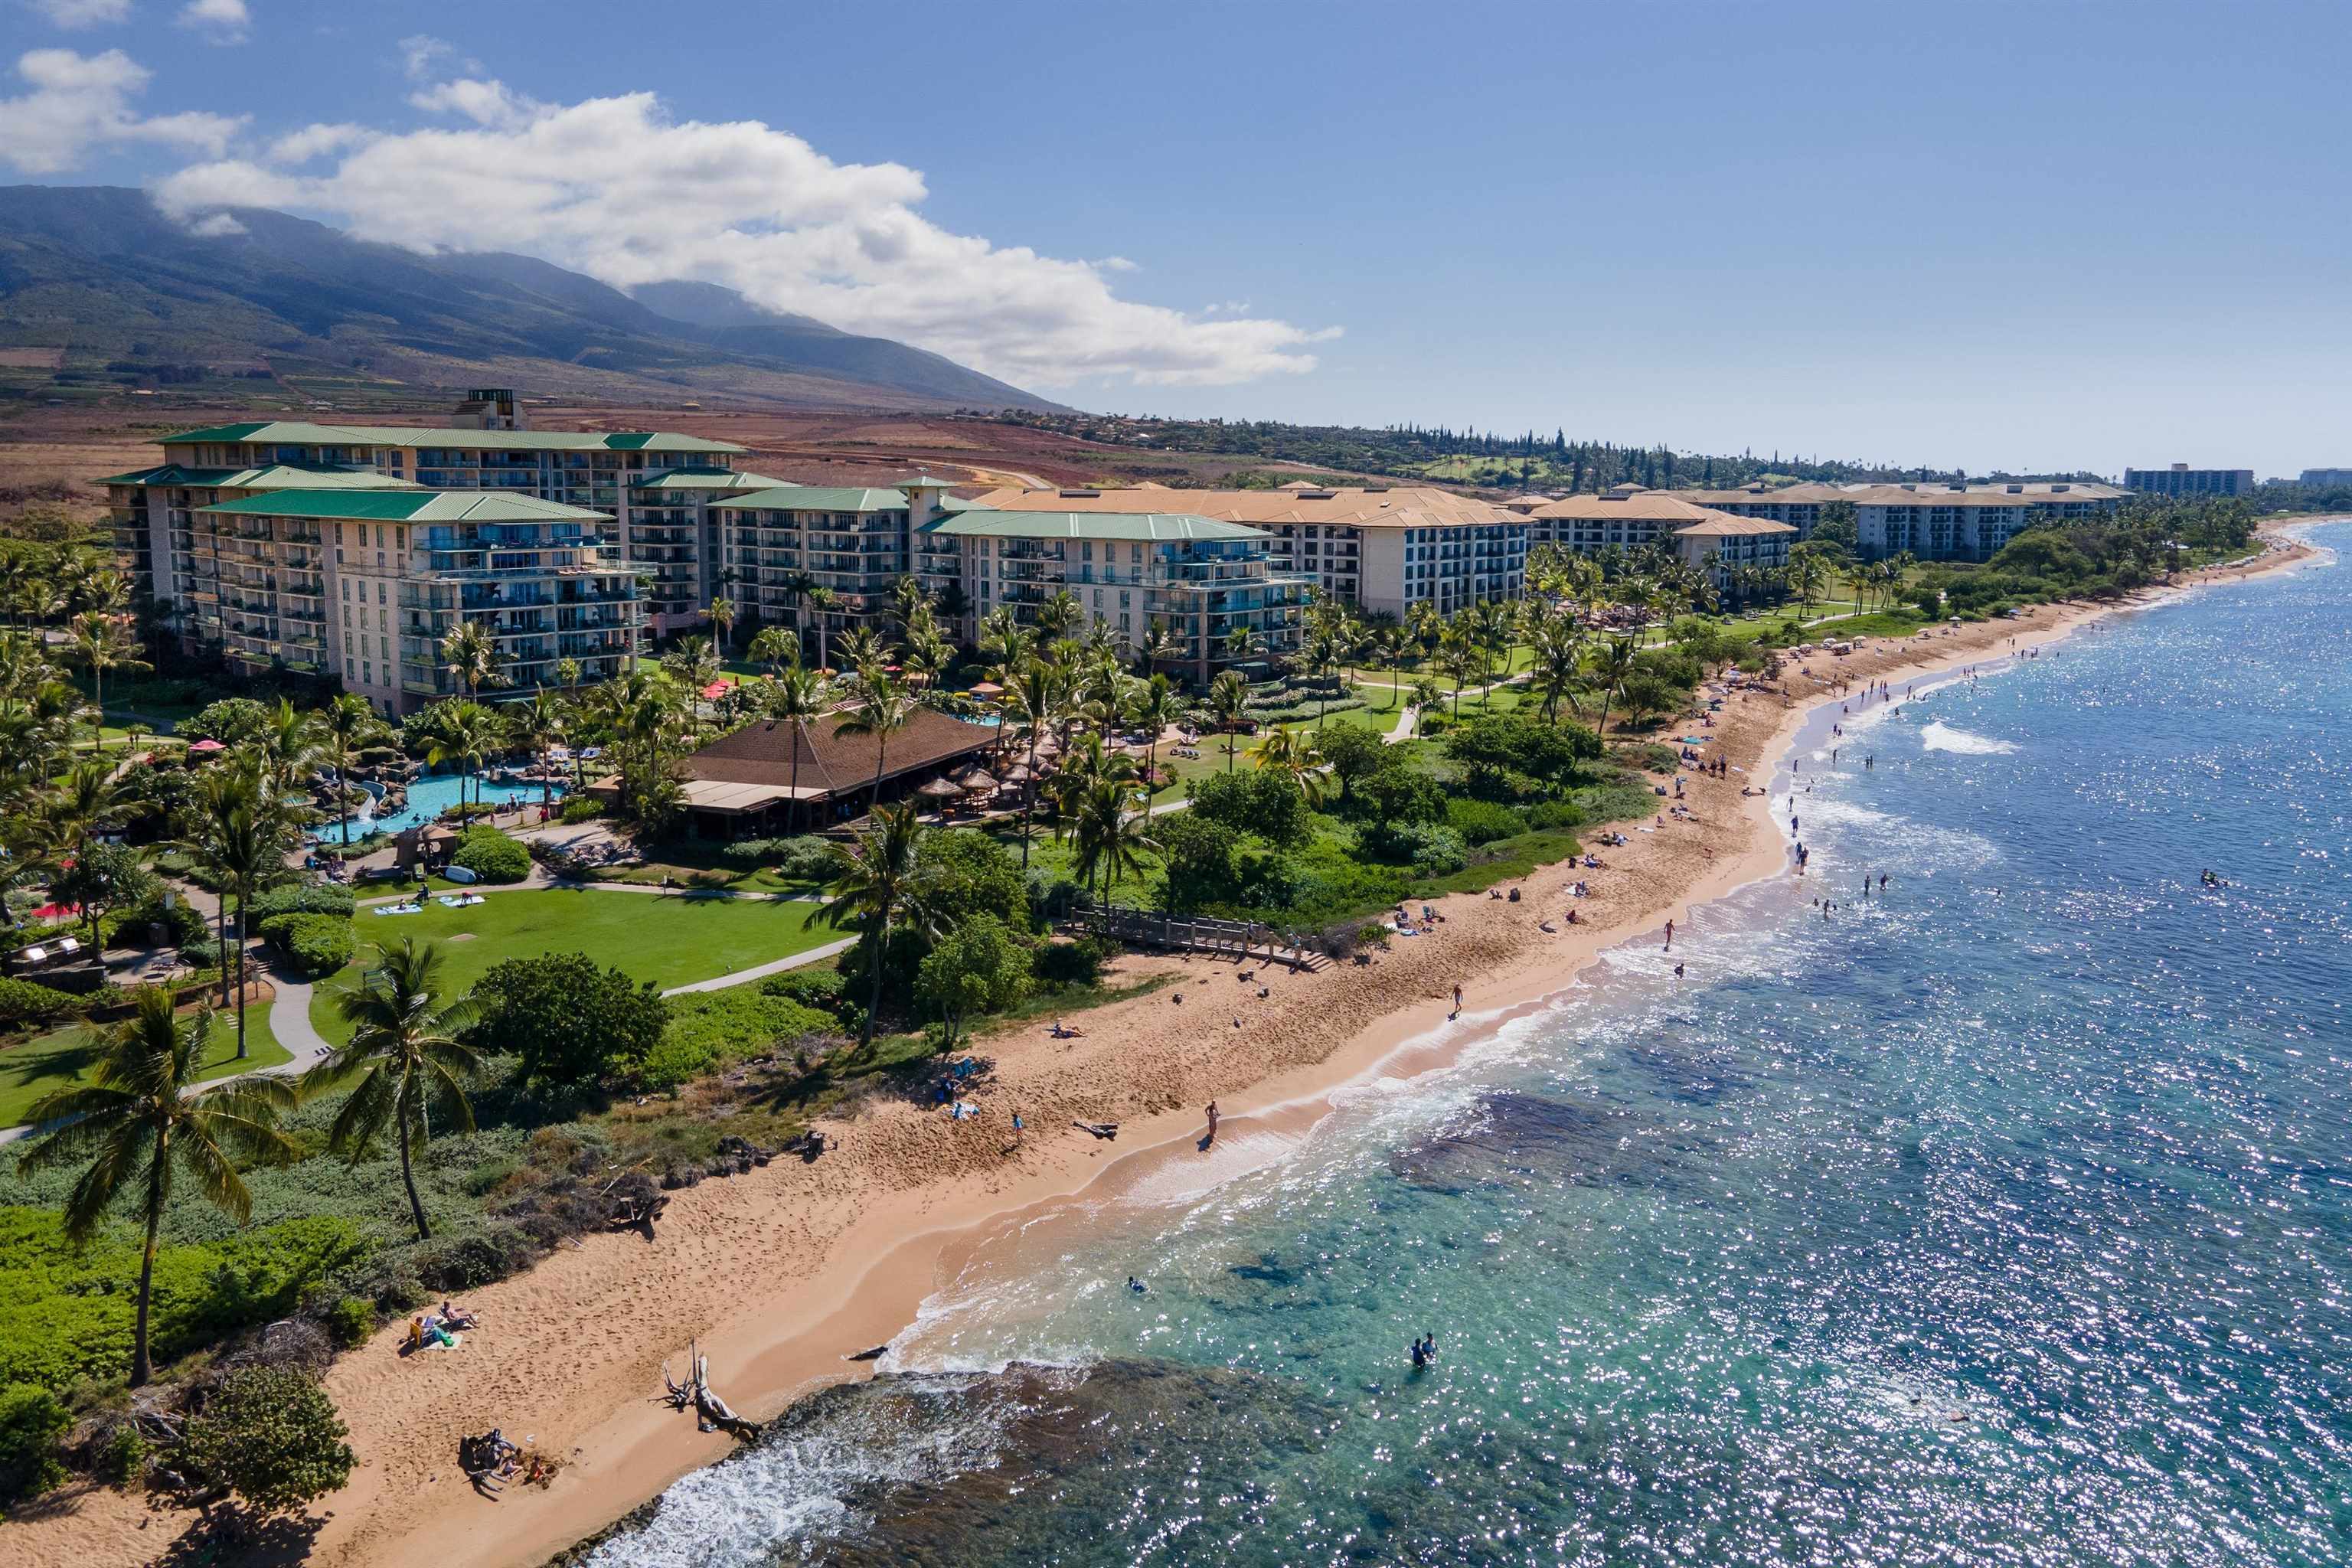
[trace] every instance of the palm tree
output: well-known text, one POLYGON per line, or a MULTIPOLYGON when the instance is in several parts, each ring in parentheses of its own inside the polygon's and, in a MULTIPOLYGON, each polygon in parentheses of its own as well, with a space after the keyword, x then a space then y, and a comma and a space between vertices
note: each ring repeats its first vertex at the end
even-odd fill
POLYGON ((1127 698, 1128 718, 1148 733, 1146 768, 1149 782, 1156 787, 1156 749, 1162 731, 1181 718, 1186 707, 1168 676, 1157 673, 1136 686, 1127 698))
POLYGON ((1211 683, 1208 694, 1208 704, 1225 737, 1224 749, 1228 761, 1228 772, 1232 773, 1237 744, 1235 736, 1246 712, 1249 687, 1237 670, 1228 668, 1218 675, 1211 683))
MULTIPOLYGON (((428 740, 427 762, 436 766, 451 760, 462 764, 459 805, 465 807, 467 784, 499 742, 503 722, 498 714, 476 701, 450 700, 438 703, 426 711, 422 728, 428 740)), ((479 785, 475 786, 476 803, 479 804, 479 785)))
POLYGON ((1460 698, 1464 688, 1486 668, 1485 656, 1467 637, 1459 636, 1450 627, 1436 660, 1438 667, 1454 681, 1452 706, 1453 714, 1458 718, 1460 698))
POLYGON ((774 677, 766 694, 769 716, 792 727, 791 802, 795 821, 801 814, 797 781, 806 722, 823 713, 830 698, 823 679, 794 659, 774 677))
POLYGON ((256 753, 268 785, 279 795, 301 789, 321 760, 314 716, 296 708, 291 701, 281 697, 259 737, 256 753))
POLYGON ((1142 853, 1158 848, 1149 833, 1149 812, 1129 810, 1134 788, 1127 780, 1115 775, 1093 778, 1067 807, 1074 829, 1076 869, 1091 894, 1097 871, 1103 875, 1102 899, 1107 901, 1118 876, 1139 871, 1142 853))
POLYGON ((1556 719, 1559 701, 1564 699, 1574 704, 1573 689, 1580 679, 1586 647, 1585 634, 1570 616, 1545 616, 1533 635, 1533 686, 1544 698, 1544 717, 1548 723, 1556 719))
POLYGON ((1602 701, 1599 732, 1605 735, 1611 703, 1633 671, 1640 648, 1637 636, 1608 638, 1601 671, 1602 701))
POLYGON ((860 695, 835 725, 835 737, 872 735, 877 742, 877 763, 868 810, 878 809, 878 792, 883 777, 889 735, 907 726, 919 710, 919 704, 902 684, 875 671, 861 682, 860 695))
POLYGON ((912 804, 898 803, 875 811, 871 824, 845 855, 840 871, 828 890, 831 895, 821 915, 834 928, 855 922, 865 935, 869 975, 869 998, 861 1025, 859 1048, 862 1053, 872 1043, 879 1001, 885 952, 893 926, 903 919, 919 921, 925 918, 917 886, 924 832, 912 804))
POLYGON ((132 670, 148 668, 117 622, 98 609, 89 609, 76 616, 72 624, 70 644, 74 656, 91 674, 93 697, 92 710, 93 741, 98 749, 103 750, 103 679, 108 668, 132 670))
POLYGON ((1034 619, 1038 634, 1048 642, 1063 637, 1085 619, 1085 613, 1076 597, 1065 588, 1056 590, 1038 605, 1034 619))
POLYGON ((982 622, 980 648, 983 662, 992 669, 991 679, 1002 684, 1031 655, 1033 639, 1029 631, 1019 624, 1010 606, 1001 605, 991 611, 982 622))
POLYGON ((835 649, 845 669, 856 671, 868 679, 890 660, 890 646, 869 627, 858 626, 835 637, 835 649))
POLYGON ((803 595, 816 617, 818 636, 818 662, 820 668, 833 667, 824 617, 838 603, 839 596, 835 591, 810 579, 803 595))
POLYGON ((1031 816, 1037 789, 1036 777, 1038 746, 1045 732, 1068 709, 1073 696, 1069 674, 1062 666, 1034 658, 1021 668, 1009 673, 1001 704, 1008 716, 1024 727, 1027 740, 1027 779, 1023 790, 1022 842, 1022 866, 1025 877, 1029 860, 1031 816))
POLYGON ((662 661, 664 668, 688 687, 692 697, 696 699, 718 678, 720 661, 710 638, 698 635, 682 637, 662 661))
POLYGON ((1277 727, 1270 733, 1256 753, 1255 765, 1262 771, 1288 776, 1297 784, 1310 805, 1319 801, 1322 792, 1322 756, 1301 732, 1277 727))
POLYGON ((532 753, 542 786, 542 816, 551 809, 551 779, 547 775, 547 752, 564 739, 567 724, 564 704, 556 693, 543 687, 536 689, 530 702, 517 710, 511 720, 511 735, 532 753))
POLYGON ((738 609, 731 600, 722 597, 713 599, 707 611, 708 617, 717 631, 716 642, 722 650, 729 647, 732 627, 737 618, 738 609))
POLYGON ((263 879, 282 868, 288 837, 288 822, 278 797, 257 760, 208 769, 198 778, 190 796, 192 820, 180 846, 200 858, 236 897, 236 911, 235 942, 228 942, 228 899, 223 898, 219 915, 224 940, 223 986, 228 992, 232 948, 234 956, 236 1058, 247 1057, 246 974, 248 934, 244 924, 252 898, 263 879))
POLYGON ((341 839, 344 846, 349 846, 348 771, 364 749, 383 733, 384 728, 367 700, 354 693, 343 692, 334 697, 320 713, 317 727, 320 761, 334 770, 341 839))
POLYGON ((63 1122, 19 1157, 20 1173, 89 1157, 89 1163, 65 1200, 66 1235, 78 1245, 94 1237, 117 1200, 135 1181, 145 1236, 137 1299, 130 1386, 142 1387, 152 1375, 149 1326, 152 1277, 161 1225, 178 1171, 196 1180, 205 1197, 241 1226, 250 1215, 250 1195, 235 1162, 289 1159, 297 1151, 276 1127, 277 1118, 297 1101, 294 1088, 281 1079, 255 1076, 204 1091, 196 1084, 212 1024, 210 1010, 201 1010, 184 1024, 176 1017, 168 989, 144 986, 137 993, 132 1015, 105 1033, 94 1081, 52 1092, 30 1107, 30 1123, 63 1122))
POLYGON ((782 626, 772 625, 761 628, 753 637, 748 651, 751 659, 767 667, 772 676, 778 674, 789 664, 798 663, 799 641, 792 631, 782 626))
POLYGON ((476 698, 482 687, 505 683, 499 667, 502 660, 497 646, 485 623, 462 620, 444 636, 438 647, 446 668, 461 683, 468 699, 476 698))
POLYGON ((1255 628, 1244 623, 1237 623, 1228 628, 1223 639, 1225 658, 1231 664, 1244 664, 1262 657, 1267 649, 1265 640, 1255 628))
POLYGON ((398 947, 382 950, 380 963, 361 983, 337 998, 338 1013, 353 1028, 347 1043, 331 1052, 306 1073, 301 1083, 306 1095, 360 1079, 330 1130, 330 1148, 359 1163, 389 1123, 395 1132, 403 1184, 420 1240, 431 1234, 413 1174, 412 1142, 430 1136, 425 1112, 436 1100, 460 1131, 471 1131, 475 1121, 463 1080, 479 1068, 480 1058, 457 1037, 474 1016, 469 997, 438 1006, 436 984, 443 958, 437 943, 418 947, 413 938, 404 938, 398 947))

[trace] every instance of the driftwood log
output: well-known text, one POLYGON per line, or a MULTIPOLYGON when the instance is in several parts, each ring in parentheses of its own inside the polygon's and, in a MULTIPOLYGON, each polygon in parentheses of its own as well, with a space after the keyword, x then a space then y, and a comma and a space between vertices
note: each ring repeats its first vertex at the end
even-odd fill
POLYGON ((690 1377, 683 1385, 671 1374, 667 1360, 663 1367, 667 1402, 678 1410, 694 1409, 699 1431, 723 1430, 742 1442, 755 1441, 761 1432, 761 1424, 740 1417, 709 1384, 707 1358, 700 1354, 698 1344, 690 1344, 689 1355, 690 1377))

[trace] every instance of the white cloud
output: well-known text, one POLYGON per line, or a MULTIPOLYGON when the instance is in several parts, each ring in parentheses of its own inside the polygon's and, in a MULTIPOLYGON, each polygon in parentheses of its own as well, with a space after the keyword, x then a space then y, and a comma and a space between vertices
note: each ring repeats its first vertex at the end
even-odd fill
POLYGON ((69 29, 121 23, 129 19, 131 0, 28 0, 54 26, 69 29))
POLYGON ((179 14, 178 19, 180 26, 207 30, 215 43, 241 42, 251 21, 246 0, 189 0, 179 14))
MULTIPOLYGON (((1051 386, 1102 375, 1150 384, 1226 384, 1315 367, 1306 345, 1332 337, 1276 320, 1198 314, 1117 298, 1108 281, 1121 262, 1064 259, 941 228, 917 211, 927 193, 922 175, 898 163, 835 163, 794 135, 757 121, 676 121, 651 92, 544 105, 490 79, 468 77, 421 89, 411 101, 472 123, 336 142, 350 128, 316 126, 280 142, 290 152, 341 152, 331 171, 305 175, 245 159, 197 164, 162 182, 158 199, 183 215, 247 204, 334 214, 357 236, 432 251, 492 247, 527 251, 622 286, 681 278, 722 283, 772 309, 814 316, 846 330, 912 342, 1013 382, 1051 386)), ((436 39, 407 39, 403 51, 423 70, 449 51, 436 39)))
POLYGON ((413 106, 430 112, 456 112, 485 126, 504 130, 520 129, 548 107, 511 90, 501 80, 464 79, 434 85, 412 93, 408 100, 413 106))
POLYGON ((221 237, 245 235, 248 232, 244 225, 228 212, 217 212, 189 224, 189 231, 196 236, 205 237, 221 237))
POLYGON ((360 144, 372 138, 374 133, 365 127, 346 122, 314 124, 274 140, 264 156, 272 163, 300 164, 318 157, 360 144))
POLYGON ((443 60, 448 60, 458 67, 464 75, 474 76, 481 74, 480 64, 469 57, 460 57, 455 47, 446 41, 429 35, 418 34, 401 38, 398 46, 403 54, 404 73, 412 79, 421 79, 432 74, 443 60))
POLYGON ((203 111, 142 118, 132 110, 130 100, 143 89, 152 75, 118 49, 86 57, 64 48, 29 50, 18 58, 16 70, 31 89, 15 98, 0 99, 0 160, 26 174, 46 174, 74 169, 92 149, 124 142, 159 142, 194 148, 218 158, 244 120, 203 111))

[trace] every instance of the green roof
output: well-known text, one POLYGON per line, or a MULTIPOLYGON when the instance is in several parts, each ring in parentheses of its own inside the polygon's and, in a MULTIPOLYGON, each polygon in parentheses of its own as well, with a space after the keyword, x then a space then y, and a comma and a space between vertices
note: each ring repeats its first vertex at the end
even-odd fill
POLYGON ((789 487, 786 481, 746 471, 702 468, 678 468, 652 472, 632 479, 632 489, 723 490, 757 490, 789 487))
POLYGON ((150 486, 278 489, 415 489, 422 487, 371 468, 278 465, 243 468, 197 468, 173 463, 101 479, 98 483, 150 486))
POLYGON ((523 494, 493 490, 416 490, 394 491, 289 490, 239 498, 199 510, 206 513, 280 516, 343 520, 422 522, 603 521, 604 514, 523 494))
POLYGON ((613 433, 515 431, 413 426, 336 426, 299 421, 266 421, 240 423, 167 435, 159 439, 163 446, 254 442, 311 445, 362 445, 405 447, 440 447, 488 450, 632 451, 689 454, 741 454, 748 449, 735 444, 679 434, 657 432, 613 433))
POLYGON ((1264 530, 1186 513, 1035 512, 972 509, 924 525, 922 531, 956 537, 1068 539, 1145 542, 1200 542, 1267 539, 1264 530))
POLYGON ((729 498, 726 506, 750 510, 850 511, 907 510, 909 503, 901 490, 880 489, 811 487, 788 484, 729 498))

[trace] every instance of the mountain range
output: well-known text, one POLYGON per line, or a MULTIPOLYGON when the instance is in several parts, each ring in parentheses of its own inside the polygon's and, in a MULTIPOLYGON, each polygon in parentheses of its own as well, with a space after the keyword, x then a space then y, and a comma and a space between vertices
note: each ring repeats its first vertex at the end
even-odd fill
POLYGON ((320 223, 268 209, 237 209, 193 228, 163 215, 142 191, 117 187, 0 186, 0 395, 83 398, 142 387, 191 388, 275 381, 305 403, 353 409, 484 384, 511 385, 553 398, 716 406, 1057 409, 1059 405, 915 346, 842 331, 811 318, 768 310, 732 290, 706 283, 675 280, 623 291, 535 258, 502 252, 424 254, 355 238, 320 223))

